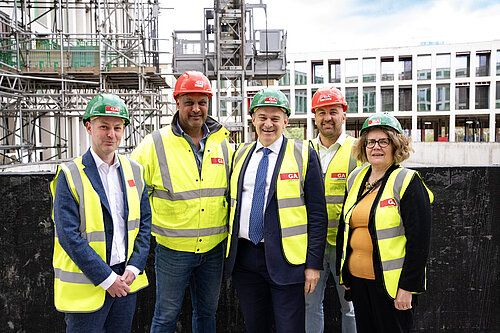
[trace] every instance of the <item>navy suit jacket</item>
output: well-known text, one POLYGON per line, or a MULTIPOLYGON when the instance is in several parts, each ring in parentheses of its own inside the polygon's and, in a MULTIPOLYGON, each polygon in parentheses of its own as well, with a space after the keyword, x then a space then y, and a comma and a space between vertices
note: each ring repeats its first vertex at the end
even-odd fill
MULTIPOLYGON (((276 284, 285 285, 301 283, 305 281, 304 268, 323 270, 323 259, 326 240, 328 219, 327 215, 322 175, 319 160, 314 149, 309 148, 309 160, 304 185, 304 194, 307 212, 308 224, 308 245, 306 263, 302 265, 292 265, 287 262, 282 251, 281 234, 276 193, 276 182, 288 139, 284 138, 273 173, 266 204, 263 226, 265 253, 267 267, 269 275, 276 284)), ((244 161, 240 175, 232 175, 232 177, 239 176, 237 205, 235 215, 229 255, 226 262, 226 276, 231 275, 236 259, 238 243, 239 221, 241 209, 241 199, 244 176, 251 156, 255 150, 256 145, 254 145, 244 161)))
MULTIPOLYGON (((88 245, 87 240, 81 237, 79 229, 80 223, 80 216, 78 206, 68 186, 64 172, 60 172, 58 177, 54 201, 54 218, 59 243, 72 260, 93 283, 97 286, 110 276, 112 271, 109 265, 110 259, 113 235, 113 225, 110 207, 105 192, 95 161, 89 149, 82 157, 82 162, 85 167, 84 171, 101 200, 106 243, 106 262, 88 245)), ((142 272, 145 267, 150 245, 151 212, 148 193, 145 187, 142 195, 140 205, 141 215, 139 232, 135 240, 133 253, 127 263, 136 267, 142 272)), ((129 212, 125 182, 122 166, 119 170, 124 196, 124 214, 126 223, 129 212)), ((127 252, 127 237, 126 239, 126 254, 127 252)))

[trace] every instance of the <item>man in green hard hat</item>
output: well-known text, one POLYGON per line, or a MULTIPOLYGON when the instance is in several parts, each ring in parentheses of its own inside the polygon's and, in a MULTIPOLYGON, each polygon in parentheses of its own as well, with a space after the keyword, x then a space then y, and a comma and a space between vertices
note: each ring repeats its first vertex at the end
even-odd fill
POLYGON ((138 163, 116 153, 125 129, 129 122, 129 115, 125 104, 118 96, 110 94, 99 94, 88 104, 82 120, 91 139, 91 146, 85 154, 59 166, 56 176, 50 185, 53 202, 52 218, 55 224, 55 236, 53 260, 54 274, 54 298, 56 309, 65 313, 66 332, 130 332, 136 301, 136 291, 147 286, 148 281, 144 271, 150 243, 151 211, 143 174, 143 167, 138 163))
POLYGON ((327 212, 319 162, 316 152, 304 140, 289 140, 283 136, 283 131, 288 122, 290 110, 286 96, 280 91, 273 88, 264 88, 253 97, 249 111, 258 136, 257 142, 241 145, 235 153, 230 184, 231 205, 229 223, 226 275, 232 275, 232 280, 238 294, 247 332, 272 332, 273 321, 278 332, 305 332, 305 313, 304 292, 309 293, 314 290, 322 269, 327 227, 327 212))

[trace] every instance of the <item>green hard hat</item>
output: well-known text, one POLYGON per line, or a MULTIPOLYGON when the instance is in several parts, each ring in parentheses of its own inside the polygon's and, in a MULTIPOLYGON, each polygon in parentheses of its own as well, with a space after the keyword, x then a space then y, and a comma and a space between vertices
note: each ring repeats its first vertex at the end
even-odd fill
POLYGON ((402 128, 398 120, 393 116, 386 112, 382 113, 376 113, 368 117, 365 121, 360 132, 361 136, 367 129, 378 126, 385 126, 391 128, 395 130, 402 135, 403 131, 402 128))
POLYGON ((104 116, 108 116, 119 117, 125 120, 125 126, 127 126, 130 122, 128 111, 126 106, 123 100, 119 97, 113 94, 106 93, 102 93, 93 98, 88 104, 86 108, 85 112, 83 116, 83 120, 84 124, 88 121, 93 117, 104 116))
POLYGON ((249 110, 250 115, 254 115, 253 114, 256 108, 266 106, 273 106, 278 107, 284 110, 288 117, 291 113, 288 100, 284 93, 277 89, 268 87, 261 90, 253 97, 249 110))

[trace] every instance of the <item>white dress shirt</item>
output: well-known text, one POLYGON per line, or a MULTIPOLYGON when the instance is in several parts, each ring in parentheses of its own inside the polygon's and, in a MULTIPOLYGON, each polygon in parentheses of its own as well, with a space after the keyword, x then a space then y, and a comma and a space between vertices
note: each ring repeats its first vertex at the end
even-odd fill
MULTIPOLYGON (((111 212, 113 223, 113 234, 110 261, 109 265, 112 266, 126 261, 126 227, 124 207, 123 190, 119 170, 120 162, 115 153, 113 165, 109 165, 98 156, 92 148, 90 150, 96 164, 108 201, 111 212)), ((109 277, 100 284, 101 288, 107 289, 116 281, 117 274, 112 272, 109 277)), ((130 265, 125 268, 131 270, 137 278, 139 271, 136 267, 130 265)))
POLYGON ((337 152, 340 147, 345 143, 347 136, 343 131, 334 144, 327 148, 322 144, 319 136, 315 139, 315 143, 316 147, 319 147, 319 156, 321 164, 322 169, 323 179, 324 179, 329 165, 331 161, 337 152))
MULTIPOLYGON (((249 221, 255 182, 257 169, 263 155, 262 148, 264 148, 259 139, 256 144, 256 147, 250 159, 244 175, 241 199, 240 227, 238 237, 250 240, 249 235, 249 221)), ((271 151, 268 156, 269 161, 267 172, 265 194, 265 204, 267 200, 272 177, 283 140, 283 135, 277 140, 268 147, 271 151)), ((265 206, 262 213, 263 215, 266 208, 265 206)))

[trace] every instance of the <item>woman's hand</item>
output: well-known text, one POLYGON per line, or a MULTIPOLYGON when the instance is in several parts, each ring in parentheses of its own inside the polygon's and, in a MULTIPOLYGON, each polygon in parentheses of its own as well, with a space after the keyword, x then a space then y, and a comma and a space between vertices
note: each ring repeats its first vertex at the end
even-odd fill
POLYGON ((394 301, 395 308, 399 310, 407 310, 412 308, 411 301, 412 303, 412 293, 408 291, 398 288, 396 298, 394 301))

